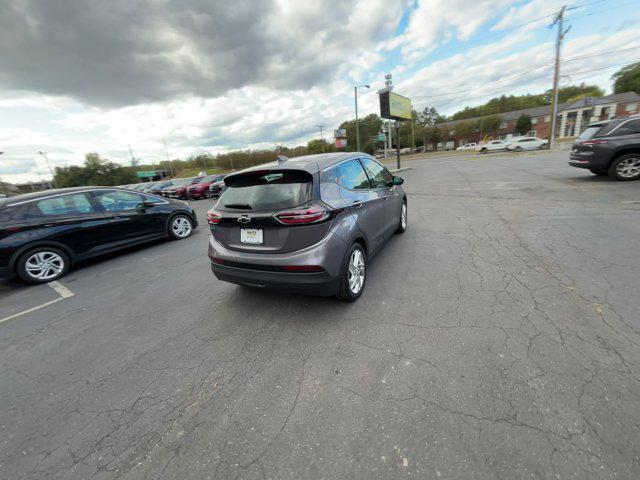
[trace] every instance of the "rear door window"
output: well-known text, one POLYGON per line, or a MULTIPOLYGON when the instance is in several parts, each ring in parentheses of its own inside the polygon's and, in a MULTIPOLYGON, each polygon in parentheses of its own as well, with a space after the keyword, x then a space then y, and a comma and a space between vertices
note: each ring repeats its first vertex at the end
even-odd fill
POLYGON ((113 191, 98 191, 94 192, 94 196, 98 201, 105 211, 111 212, 131 210, 138 208, 144 200, 143 195, 131 192, 115 190, 113 191))
POLYGON ((312 176, 308 172, 291 170, 273 171, 254 173, 250 173, 227 179, 227 188, 221 196, 217 204, 217 208, 235 210, 266 211, 290 208, 306 203, 312 199, 312 176))
POLYGON ((371 188, 368 177, 359 161, 355 160, 350 160, 343 163, 338 166, 338 183, 342 186, 348 189, 353 190, 367 189, 371 188))
POLYGON ((29 212, 30 216, 62 216, 72 214, 80 214, 91 213, 95 211, 88 198, 84 193, 62 195, 44 199, 37 201, 33 204, 29 212))

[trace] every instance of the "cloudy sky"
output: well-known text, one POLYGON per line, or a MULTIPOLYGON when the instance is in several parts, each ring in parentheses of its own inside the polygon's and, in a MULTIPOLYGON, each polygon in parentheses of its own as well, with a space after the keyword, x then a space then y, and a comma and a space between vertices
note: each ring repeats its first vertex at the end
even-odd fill
MULTIPOLYGON (((556 10, 569 0, 321 0, 313 1, 291 0, 0 0, 0 152, 0 174, 3 180, 18 182, 49 177, 46 163, 36 152, 44 150, 54 166, 82 163, 85 152, 96 151, 116 162, 130 162, 129 145, 136 157, 148 162, 165 158, 163 137, 172 158, 202 152, 216 153, 241 148, 272 148, 275 144, 297 145, 319 136, 318 124, 330 129, 353 116, 353 84, 371 84, 371 89, 360 92, 361 115, 378 111, 376 90, 384 85, 384 73, 391 72, 396 91, 412 98, 416 109, 429 105, 446 114, 501 94, 538 93, 550 88, 555 34, 548 26, 556 10)), ((566 17, 571 28, 563 48, 562 84, 591 82, 611 92, 610 75, 629 62, 640 61, 640 0, 576 0, 566 17)))

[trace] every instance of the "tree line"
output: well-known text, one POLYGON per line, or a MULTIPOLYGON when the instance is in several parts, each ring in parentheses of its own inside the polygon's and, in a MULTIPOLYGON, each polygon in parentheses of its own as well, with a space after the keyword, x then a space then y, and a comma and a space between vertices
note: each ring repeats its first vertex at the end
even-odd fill
MULTIPOLYGON (((226 172, 276 160, 278 154, 290 157, 336 151, 335 143, 323 139, 312 139, 307 144, 294 147, 278 146, 271 150, 242 150, 214 155, 205 153, 192 155, 187 158, 162 161, 152 163, 133 160, 131 166, 124 166, 101 157, 97 152, 87 153, 83 166, 56 167, 53 183, 60 188, 65 187, 91 185, 124 185, 140 181, 136 172, 142 170, 166 170, 170 176, 181 176, 202 170, 211 173, 215 171, 226 172)), ((539 94, 513 95, 496 97, 481 105, 473 107, 468 106, 448 117, 441 115, 435 108, 427 106, 421 112, 413 111, 413 122, 401 122, 399 141, 401 148, 431 144, 436 145, 448 138, 450 129, 445 128, 442 123, 451 120, 460 120, 455 126, 456 136, 466 137, 479 130, 490 135, 498 130, 501 122, 500 113, 533 107, 549 105, 551 101, 551 90, 539 94), (474 117, 484 117, 480 120, 470 120, 474 117)), ((377 114, 370 114, 358 120, 361 150, 372 154, 382 146, 377 135, 382 131, 383 121, 377 114)), ((640 62, 624 67, 613 75, 613 92, 618 93, 634 91, 640 95, 640 62)), ((601 96, 605 94, 597 85, 582 84, 559 89, 559 103, 570 102, 589 96, 601 96)), ((347 151, 356 150, 356 123, 354 118, 340 123, 339 128, 347 130, 347 151)), ((531 119, 525 114, 517 120, 515 128, 518 133, 525 134, 531 129, 531 119)), ((394 132, 392 138, 396 147, 398 140, 394 132)))

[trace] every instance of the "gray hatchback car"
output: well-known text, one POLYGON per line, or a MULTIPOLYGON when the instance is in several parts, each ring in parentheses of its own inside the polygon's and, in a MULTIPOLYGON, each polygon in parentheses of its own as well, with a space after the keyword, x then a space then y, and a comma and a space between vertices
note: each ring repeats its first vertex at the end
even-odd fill
POLYGON ((369 155, 362 153, 329 153, 288 159, 281 157, 275 162, 254 167, 229 175, 225 179, 226 189, 207 216, 211 231, 209 250, 212 271, 218 279, 242 285, 272 288, 289 292, 328 296, 333 294, 346 301, 354 301, 361 295, 365 285, 368 261, 395 232, 403 233, 407 227, 407 198, 402 186, 403 178, 393 175, 369 155))

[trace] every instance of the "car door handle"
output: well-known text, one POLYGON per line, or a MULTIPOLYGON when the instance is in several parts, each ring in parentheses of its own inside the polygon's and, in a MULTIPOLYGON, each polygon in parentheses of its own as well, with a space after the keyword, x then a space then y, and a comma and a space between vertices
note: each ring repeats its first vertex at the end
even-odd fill
POLYGON ((357 209, 361 208, 363 204, 363 202, 359 201, 354 201, 353 203, 353 207, 357 209))

